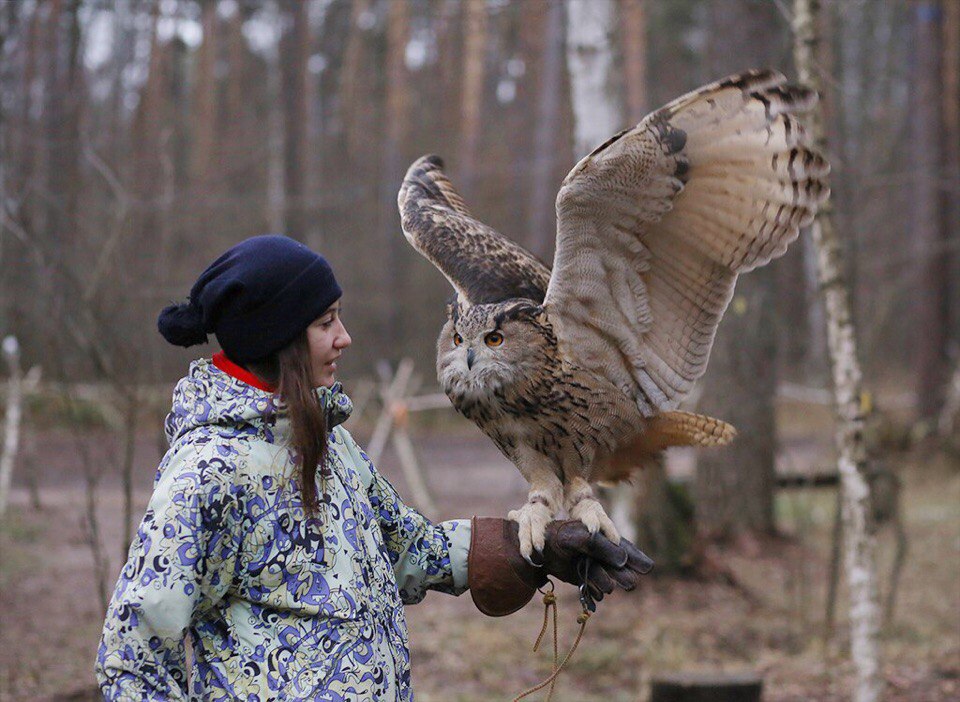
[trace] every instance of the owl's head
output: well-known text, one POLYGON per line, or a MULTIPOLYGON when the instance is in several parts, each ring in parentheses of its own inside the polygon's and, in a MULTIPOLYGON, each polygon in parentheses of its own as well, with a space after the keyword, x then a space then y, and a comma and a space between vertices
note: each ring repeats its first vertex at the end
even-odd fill
POLYGON ((545 358, 554 358, 556 342, 542 307, 528 300, 515 299, 497 303, 476 305, 466 308, 450 307, 450 315, 438 338, 438 377, 445 391, 456 389, 463 393, 480 392, 484 393, 510 385, 544 368, 545 358))

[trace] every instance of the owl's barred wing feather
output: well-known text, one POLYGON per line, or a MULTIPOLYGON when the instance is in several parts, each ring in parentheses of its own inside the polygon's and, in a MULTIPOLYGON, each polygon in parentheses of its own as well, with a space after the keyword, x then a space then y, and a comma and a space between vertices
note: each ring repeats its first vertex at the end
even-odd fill
POLYGON ((456 290, 460 304, 473 305, 498 302, 517 297, 531 299, 538 303, 543 301, 550 273, 548 268, 523 248, 472 217, 461 198, 444 173, 441 158, 429 155, 420 158, 409 167, 398 196, 402 228, 411 245, 442 272, 456 290))
POLYGON ((675 407, 705 370, 718 323, 731 298, 737 276, 782 255, 830 192, 822 179, 830 171, 827 162, 808 147, 808 141, 794 114, 815 104, 815 93, 786 85, 784 76, 771 71, 753 71, 711 84, 675 100, 601 146, 578 163, 565 180, 557 199, 558 227, 556 256, 545 303, 565 354, 603 376, 636 399, 640 411, 649 416, 675 407))

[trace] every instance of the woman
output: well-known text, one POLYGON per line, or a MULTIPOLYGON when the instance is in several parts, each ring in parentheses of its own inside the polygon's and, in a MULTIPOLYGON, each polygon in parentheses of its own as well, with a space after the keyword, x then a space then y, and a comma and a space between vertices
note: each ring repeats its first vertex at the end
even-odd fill
POLYGON ((585 553, 593 557, 590 588, 599 596, 617 586, 631 589, 650 564, 632 545, 590 536, 578 522, 553 523, 541 563, 536 568, 519 557, 515 524, 498 519, 457 520, 434 524, 406 506, 341 425, 352 405, 336 380, 337 361, 352 342, 340 316, 341 290, 326 260, 286 236, 262 236, 246 240, 226 252, 200 275, 186 303, 165 308, 157 323, 169 342, 186 347, 202 343, 214 332, 223 350, 210 360, 197 360, 176 387, 165 428, 171 447, 160 464, 151 501, 134 540, 108 610, 97 658, 97 678, 107 700, 243 699, 412 700, 404 604, 419 602, 430 589, 458 595, 469 587, 480 610, 495 616, 521 608, 549 575, 575 582, 575 564, 585 553), (189 636, 194 654, 188 692, 184 641, 189 636))

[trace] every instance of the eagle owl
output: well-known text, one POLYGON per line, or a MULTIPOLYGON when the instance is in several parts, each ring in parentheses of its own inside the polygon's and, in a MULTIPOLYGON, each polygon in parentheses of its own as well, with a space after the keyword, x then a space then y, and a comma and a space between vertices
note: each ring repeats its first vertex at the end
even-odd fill
POLYGON ((457 293, 438 341, 437 378, 456 409, 481 427, 531 484, 527 504, 507 515, 518 522, 523 556, 543 548, 545 525, 561 511, 619 543, 617 531, 592 492, 591 481, 622 481, 670 445, 722 445, 733 438, 734 428, 719 420, 675 409, 705 371, 716 328, 732 296, 737 276, 782 255, 828 194, 826 160, 814 151, 795 115, 815 104, 816 94, 788 84, 780 73, 764 70, 729 77, 682 96, 597 147, 566 175, 556 200, 557 238, 552 271, 528 252, 473 217, 444 174, 440 158, 425 155, 409 168, 397 198, 407 241, 443 273, 457 293))

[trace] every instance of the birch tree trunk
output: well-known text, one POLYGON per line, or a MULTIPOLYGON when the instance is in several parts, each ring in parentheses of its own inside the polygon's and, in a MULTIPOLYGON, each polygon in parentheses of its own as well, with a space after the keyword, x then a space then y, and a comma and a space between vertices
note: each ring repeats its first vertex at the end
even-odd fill
MULTIPOLYGON (((861 409, 861 373, 847 287, 843 278, 839 242, 831 222, 831 208, 827 202, 809 229, 816 248, 820 287, 824 298, 828 325, 827 332, 837 417, 836 435, 844 533, 845 568, 850 594, 851 651, 856 674, 853 702, 874 702, 880 698, 882 683, 880 676, 878 631, 880 618, 876 570, 876 541, 870 525, 870 484, 866 475, 866 451, 863 437, 864 419, 861 409)), ((795 62, 801 83, 819 92, 821 86, 820 68, 816 58, 820 5, 819 0, 795 0, 793 21, 795 62)), ((814 111, 810 124, 817 148, 826 153, 825 130, 818 111, 814 111)))
POLYGON ((18 452, 23 399, 19 344, 15 336, 8 336, 3 339, 2 350, 9 372, 3 443, 0 452, 0 518, 4 513, 8 502, 13 470, 18 452))
POLYGON ((286 207, 286 191, 284 161, 284 113, 282 105, 283 82, 281 72, 280 37, 282 30, 282 21, 277 11, 271 17, 274 31, 271 45, 266 52, 266 93, 268 97, 268 105, 266 135, 268 146, 267 159, 266 206, 266 218, 270 231, 279 232, 284 231, 284 218, 286 207))
POLYGON ((574 121, 574 154, 577 161, 623 127, 624 117, 623 97, 614 86, 614 56, 611 40, 615 19, 615 6, 612 0, 567 0, 567 27, 566 50, 571 87, 571 97, 574 121))

